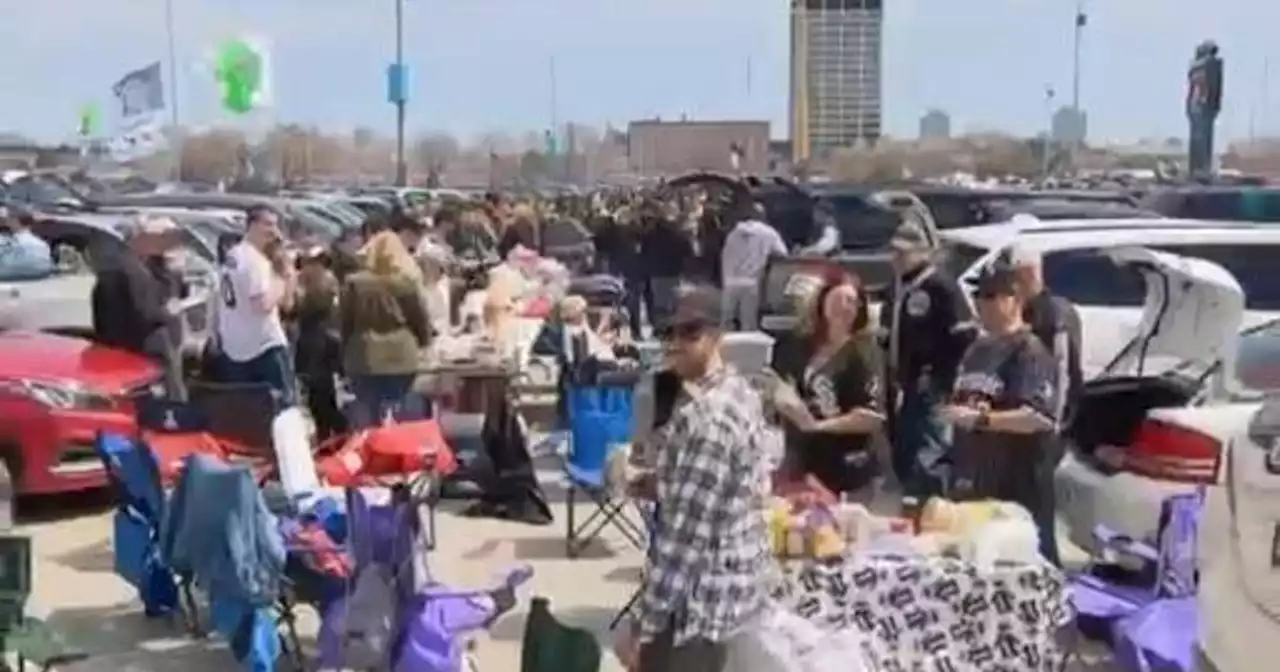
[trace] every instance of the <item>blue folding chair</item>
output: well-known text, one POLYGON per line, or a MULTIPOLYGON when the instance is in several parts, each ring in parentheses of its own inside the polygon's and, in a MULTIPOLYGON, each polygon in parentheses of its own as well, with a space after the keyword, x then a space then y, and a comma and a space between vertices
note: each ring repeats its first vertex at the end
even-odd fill
POLYGON ((160 531, 166 507, 166 500, 158 464, 154 453, 138 439, 121 434, 101 432, 96 436, 95 449, 104 466, 108 482, 116 494, 117 508, 113 518, 114 571, 137 589, 147 616, 163 616, 181 611, 192 634, 200 634, 201 630, 191 586, 191 576, 174 570, 162 560, 160 552, 160 531))
POLYGON ((569 397, 566 406, 569 425, 569 449, 564 468, 568 480, 566 528, 566 548, 568 557, 574 558, 610 524, 637 548, 644 548, 644 531, 626 513, 627 500, 614 497, 607 484, 605 474, 609 456, 615 448, 629 442, 631 436, 633 407, 633 386, 567 387, 564 393, 569 397), (575 515, 576 496, 579 491, 597 505, 595 511, 579 524, 575 515))

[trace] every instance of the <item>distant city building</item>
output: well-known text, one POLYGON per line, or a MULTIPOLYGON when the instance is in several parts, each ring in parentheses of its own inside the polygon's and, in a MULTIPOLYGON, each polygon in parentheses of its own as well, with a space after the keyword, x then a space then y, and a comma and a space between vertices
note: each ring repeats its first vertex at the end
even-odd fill
POLYGON ((882 133, 882 0, 791 0, 791 50, 790 121, 794 161, 825 157, 832 149, 859 145, 874 145, 882 133))
POLYGON ((670 176, 694 170, 733 172, 763 172, 768 167, 770 126, 768 121, 675 121, 645 120, 630 122, 626 135, 629 167, 637 174, 649 176, 670 176), (733 165, 735 149, 739 152, 737 168, 733 165))
POLYGON ((922 116, 919 123, 919 139, 924 140, 944 140, 951 138, 951 118, 944 110, 932 109, 922 116))
POLYGON ((1082 110, 1077 110, 1070 106, 1062 106, 1053 115, 1051 125, 1051 136, 1054 142, 1060 144, 1083 144, 1087 137, 1087 113, 1082 110))

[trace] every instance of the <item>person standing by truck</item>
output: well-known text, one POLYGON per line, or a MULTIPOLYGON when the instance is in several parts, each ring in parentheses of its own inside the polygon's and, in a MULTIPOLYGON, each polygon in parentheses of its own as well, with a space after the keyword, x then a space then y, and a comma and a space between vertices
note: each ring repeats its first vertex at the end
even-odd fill
POLYGON ((950 442, 950 432, 939 413, 941 406, 950 395, 958 364, 977 332, 971 311, 957 283, 933 264, 933 249, 923 228, 914 220, 899 225, 891 239, 892 264, 897 275, 881 312, 881 322, 887 333, 889 379, 898 389, 900 395, 892 428, 892 462, 894 471, 907 496, 923 498, 941 493, 944 461, 950 442))
POLYGON ((787 255, 787 248, 780 234, 765 222, 765 210, 759 203, 746 203, 740 205, 736 214, 737 221, 726 238, 721 255, 721 264, 723 275, 723 315, 727 321, 736 322, 737 329, 743 331, 755 331, 758 327, 761 297, 760 284, 770 258, 787 255))

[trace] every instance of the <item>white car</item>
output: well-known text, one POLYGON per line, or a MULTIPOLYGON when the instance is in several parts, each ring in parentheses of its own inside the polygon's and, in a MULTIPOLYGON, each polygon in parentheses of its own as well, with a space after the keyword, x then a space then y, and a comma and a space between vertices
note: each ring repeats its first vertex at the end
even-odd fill
POLYGON ((1280 398, 1249 404, 1246 417, 1239 417, 1230 435, 1218 487, 1210 488, 1200 525, 1199 556, 1200 581, 1198 595, 1201 672, 1269 672, 1277 668, 1276 658, 1265 654, 1280 652, 1280 451, 1280 398))
POLYGON ((1250 415, 1249 405, 1271 389, 1280 389, 1280 378, 1258 366, 1259 360, 1276 359, 1273 344, 1259 352, 1255 340, 1270 333, 1280 337, 1280 323, 1273 323, 1239 336, 1245 295, 1228 271, 1209 261, 1175 256, 1140 248, 1115 249, 1109 256, 1139 271, 1146 281, 1147 297, 1139 329, 1108 370, 1085 385, 1073 418, 1062 432, 1068 448, 1055 476, 1057 508, 1073 544, 1094 551, 1093 529, 1100 524, 1133 538, 1155 541, 1162 502, 1169 497, 1215 483, 1230 430, 1250 415), (1241 367, 1240 352, 1247 351, 1248 370, 1241 367))
POLYGON ((1087 377, 1105 369, 1122 346, 1129 342, 1140 319, 1146 289, 1142 277, 1131 265, 1116 265, 1102 251, 1119 247, 1139 246, 1187 257, 1207 259, 1229 270, 1243 288, 1246 298, 1245 327, 1280 317, 1280 285, 1273 266, 1280 257, 1280 226, 1265 224, 1168 219, 1107 219, 1042 221, 1021 215, 1006 223, 941 231, 947 269, 964 282, 970 281, 989 265, 1003 258, 1013 246, 1041 252, 1046 285, 1056 294, 1070 300, 1079 310, 1083 326, 1082 365, 1087 377))
POLYGON ((1248 412, 1242 407, 1270 389, 1280 390, 1280 371, 1267 367, 1280 365, 1280 353, 1268 347, 1270 334, 1280 335, 1280 278, 1268 267, 1280 258, 1280 226, 1184 220, 1103 220, 1043 222, 1021 217, 1007 223, 942 232, 949 255, 947 262, 963 280, 974 276, 1013 246, 1037 250, 1043 254, 1046 283, 1056 293, 1073 301, 1081 314, 1084 334, 1082 358, 1086 374, 1103 376, 1089 382, 1076 421, 1066 429, 1069 448, 1056 476, 1058 511, 1074 544, 1091 549, 1095 525, 1102 524, 1140 539, 1154 540, 1161 503, 1168 496, 1213 479, 1224 431, 1248 412), (1116 251, 1131 246, 1170 253, 1134 259, 1116 251), (1232 301, 1241 304, 1232 315, 1219 312, 1232 301))

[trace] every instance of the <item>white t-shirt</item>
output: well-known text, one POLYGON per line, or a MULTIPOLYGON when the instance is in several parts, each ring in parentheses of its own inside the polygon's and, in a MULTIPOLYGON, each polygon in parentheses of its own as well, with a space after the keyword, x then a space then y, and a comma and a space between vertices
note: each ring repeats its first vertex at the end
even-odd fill
POLYGON ((279 282, 267 257, 250 243, 241 241, 228 252, 226 263, 221 269, 221 300, 218 310, 217 332, 223 353, 233 361, 244 362, 251 360, 270 348, 288 344, 277 307, 265 312, 259 308, 253 298, 274 290, 274 285, 279 282))

